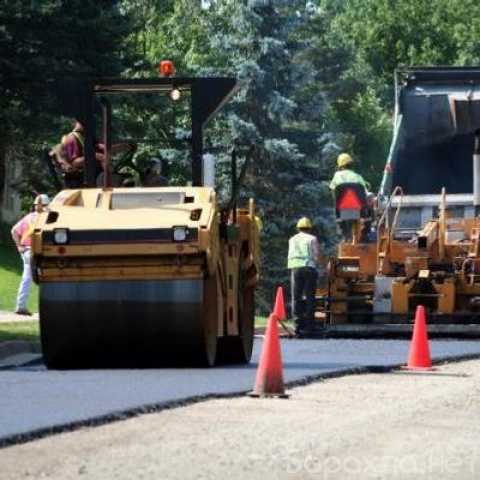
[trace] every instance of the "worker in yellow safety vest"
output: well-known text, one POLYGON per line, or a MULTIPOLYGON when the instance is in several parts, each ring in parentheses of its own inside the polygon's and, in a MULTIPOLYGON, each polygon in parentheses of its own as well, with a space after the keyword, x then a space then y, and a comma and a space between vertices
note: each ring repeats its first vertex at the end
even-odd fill
MULTIPOLYGON (((353 232, 352 230, 356 220, 352 219, 344 219, 340 213, 342 206, 340 205, 345 198, 344 192, 341 191, 346 188, 350 190, 354 189, 356 191, 355 195, 359 204, 358 206, 360 214, 362 218, 370 217, 371 213, 369 209, 373 194, 369 193, 370 186, 360 174, 356 173, 353 169, 355 163, 352 157, 347 153, 341 153, 337 159, 337 169, 331 181, 329 186, 333 194, 337 216, 337 221, 339 229, 344 241, 351 241, 353 232)), ((363 222, 361 232, 361 242, 365 241, 370 230, 370 222, 363 222)))
POLYGON ((340 185, 350 183, 359 184, 363 186, 366 192, 369 188, 368 183, 364 180, 362 176, 353 170, 355 163, 352 157, 347 153, 341 153, 337 159, 337 170, 334 175, 330 183, 330 188, 333 192, 340 185))
POLYGON ((12 227, 11 234, 23 263, 23 272, 17 295, 16 308, 15 313, 21 315, 31 315, 27 308, 27 304, 32 282, 31 265, 31 237, 34 230, 38 215, 44 211, 49 203, 49 197, 45 194, 41 194, 36 197, 34 201, 34 208, 32 212, 26 215, 16 224, 12 227))
POLYGON ((295 320, 295 329, 297 336, 309 335, 314 326, 315 300, 315 292, 318 278, 317 267, 319 266, 320 250, 318 240, 312 233, 313 225, 309 218, 303 217, 297 223, 297 227, 298 233, 289 239, 288 259, 288 268, 291 272, 291 277, 292 299, 293 303, 292 307, 295 320))

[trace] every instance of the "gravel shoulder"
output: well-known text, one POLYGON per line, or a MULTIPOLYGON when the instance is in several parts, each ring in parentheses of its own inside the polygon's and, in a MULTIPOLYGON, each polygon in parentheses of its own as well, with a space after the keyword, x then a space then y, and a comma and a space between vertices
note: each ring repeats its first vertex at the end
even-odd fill
POLYGON ((480 471, 480 360, 443 365, 435 373, 415 374, 407 372, 361 375, 332 379, 293 389, 289 400, 237 398, 206 401, 189 406, 147 415, 95 428, 87 428, 0 450, 1 479, 7 480, 23 478, 76 479, 224 479, 375 479, 478 479, 480 471))

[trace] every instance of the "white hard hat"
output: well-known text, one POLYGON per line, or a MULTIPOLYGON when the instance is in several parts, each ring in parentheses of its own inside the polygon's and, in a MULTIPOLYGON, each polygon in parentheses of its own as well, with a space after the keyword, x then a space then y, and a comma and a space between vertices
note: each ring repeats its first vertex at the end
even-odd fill
POLYGON ((34 205, 36 205, 41 204, 45 206, 49 204, 50 203, 50 199, 48 195, 46 194, 39 194, 41 195, 37 195, 34 201, 34 205))

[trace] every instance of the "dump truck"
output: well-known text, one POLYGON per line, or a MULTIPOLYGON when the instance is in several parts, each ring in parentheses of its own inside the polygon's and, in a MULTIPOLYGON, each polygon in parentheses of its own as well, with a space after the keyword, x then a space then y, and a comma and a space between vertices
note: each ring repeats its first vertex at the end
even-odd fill
POLYGON ((237 176, 237 157, 243 153, 232 148, 232 196, 222 203, 211 183, 212 169, 206 163, 203 148, 203 132, 208 121, 239 88, 235 78, 193 78, 170 75, 153 79, 104 79, 63 81, 57 90, 62 113, 81 120, 85 130, 85 159, 84 182, 81 187, 62 190, 53 198, 48 211, 39 218, 32 236, 32 271, 39 288, 39 312, 42 349, 46 367, 57 369, 113 367, 212 366, 220 362, 248 363, 252 354, 254 319, 254 292, 260 274, 259 251, 259 232, 253 198, 242 207, 238 206, 239 181, 253 152, 249 147, 241 172, 237 176), (180 98, 189 99, 191 112, 191 134, 188 139, 191 157, 191 180, 186 186, 112 187, 112 97, 134 95, 165 95, 174 102, 180 98), (105 149, 105 171, 101 173, 95 157, 95 145, 99 130, 105 149), (97 187, 100 172, 103 186, 97 187))
POLYGON ((395 106, 393 138, 374 212, 371 218, 366 220, 358 207, 352 240, 339 243, 337 255, 329 262, 327 287, 317 292, 319 331, 333 335, 400 335, 410 333, 416 307, 420 305, 426 306, 431 334, 454 336, 480 335, 480 68, 412 68, 395 71, 395 106), (368 235, 361 234, 367 225, 369 230, 368 235))

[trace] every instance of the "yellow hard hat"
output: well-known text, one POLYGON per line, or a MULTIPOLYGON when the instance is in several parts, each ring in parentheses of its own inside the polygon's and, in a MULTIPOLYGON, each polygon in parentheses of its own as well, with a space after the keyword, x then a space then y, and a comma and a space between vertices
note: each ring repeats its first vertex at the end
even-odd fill
POLYGON ((347 153, 342 153, 338 156, 337 160, 337 164, 338 168, 342 168, 352 163, 353 163, 353 158, 347 153))
POLYGON ((297 223, 297 229, 309 229, 314 228, 310 219, 306 217, 302 217, 297 223))

